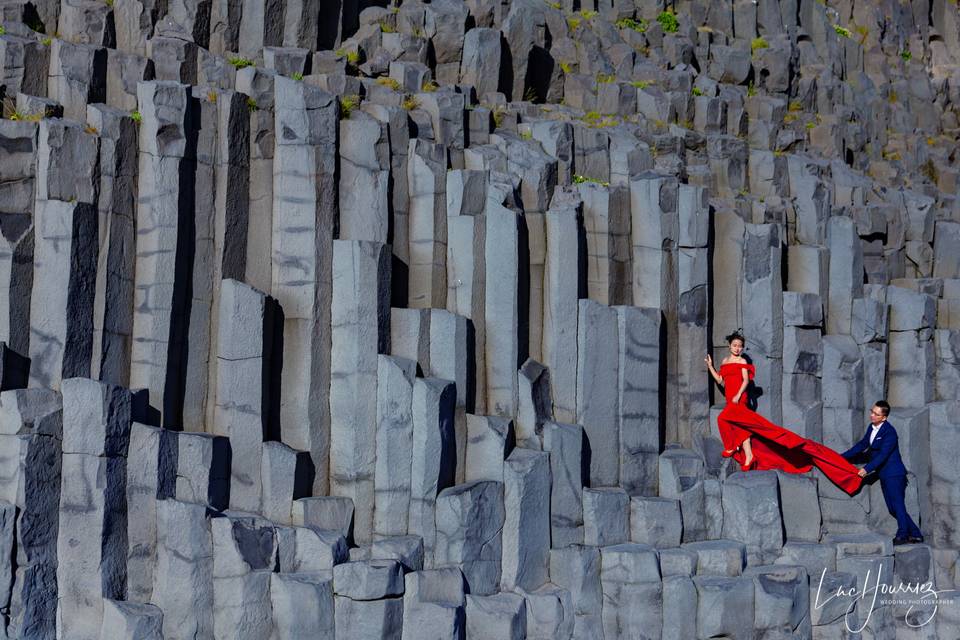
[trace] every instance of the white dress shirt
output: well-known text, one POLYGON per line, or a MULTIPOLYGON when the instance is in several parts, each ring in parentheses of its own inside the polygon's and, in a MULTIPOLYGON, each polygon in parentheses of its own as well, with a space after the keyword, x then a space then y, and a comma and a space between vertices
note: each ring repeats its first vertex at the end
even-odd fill
POLYGON ((871 431, 869 439, 870 444, 874 443, 873 442, 875 437, 884 423, 882 422, 877 425, 871 425, 871 431))

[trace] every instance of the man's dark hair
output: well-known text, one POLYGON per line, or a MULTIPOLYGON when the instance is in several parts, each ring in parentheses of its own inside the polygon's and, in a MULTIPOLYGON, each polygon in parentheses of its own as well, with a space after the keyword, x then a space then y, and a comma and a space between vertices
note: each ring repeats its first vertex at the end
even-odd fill
POLYGON ((883 413, 884 417, 889 416, 890 410, 890 405, 884 400, 880 400, 875 403, 875 406, 879 408, 883 413))

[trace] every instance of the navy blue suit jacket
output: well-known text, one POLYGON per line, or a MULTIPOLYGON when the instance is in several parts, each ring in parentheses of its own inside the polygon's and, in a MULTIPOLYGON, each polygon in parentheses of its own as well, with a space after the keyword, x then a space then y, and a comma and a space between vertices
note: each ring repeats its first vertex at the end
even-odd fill
POLYGON ((863 468, 869 473, 876 471, 881 479, 908 474, 904 465, 899 450, 897 432, 887 420, 883 422, 872 444, 870 441, 872 426, 868 428, 862 439, 841 455, 851 461, 862 454, 868 459, 863 468))

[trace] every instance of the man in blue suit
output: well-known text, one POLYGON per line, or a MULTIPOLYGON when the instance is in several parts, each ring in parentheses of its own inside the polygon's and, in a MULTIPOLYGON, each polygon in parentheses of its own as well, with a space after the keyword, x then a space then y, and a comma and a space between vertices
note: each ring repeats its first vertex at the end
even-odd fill
POLYGON ((858 462, 865 459, 866 463, 860 470, 859 475, 865 478, 868 474, 876 472, 880 480, 883 493, 889 513, 896 518, 898 527, 893 543, 899 544, 923 542, 923 535, 908 513, 905 506, 906 470, 899 451, 897 432, 887 420, 891 408, 887 402, 880 400, 873 406, 870 416, 871 426, 861 440, 841 455, 851 462, 858 462))

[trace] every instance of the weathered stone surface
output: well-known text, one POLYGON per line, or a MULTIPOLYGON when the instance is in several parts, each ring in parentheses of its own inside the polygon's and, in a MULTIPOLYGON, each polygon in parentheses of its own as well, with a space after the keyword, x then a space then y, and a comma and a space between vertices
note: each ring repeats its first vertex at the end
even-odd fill
POLYGON ((402 595, 403 591, 403 576, 399 562, 384 560, 369 560, 371 561, 349 562, 335 565, 333 569, 333 585, 334 593, 338 596, 344 596, 356 601, 373 600, 402 595))
POLYGON ((624 543, 630 540, 630 498, 623 489, 606 487, 590 488, 584 487, 583 498, 584 544, 602 547, 624 543))
POLYGON ((604 636, 617 637, 622 634, 632 637, 652 638, 658 636, 662 627, 662 588, 656 551, 648 545, 628 543, 601 548, 602 567, 601 578, 603 593, 602 615, 604 636))
POLYGON ((270 592, 273 632, 278 639, 291 640, 302 637, 312 637, 325 640, 332 640, 334 636, 334 600, 331 580, 308 574, 295 574, 273 573, 270 578, 270 592))
POLYGON ((657 489, 656 461, 662 445, 660 430, 660 372, 661 364, 659 355, 660 335, 660 314, 657 310, 618 306, 618 380, 619 454, 619 484, 631 495, 653 495, 657 489))
POLYGON ((314 479, 315 469, 308 452, 299 452, 279 442, 264 442, 261 460, 261 481, 262 491, 260 512, 269 519, 280 524, 293 524, 292 506, 297 500, 311 493, 314 479))
POLYGON ((349 540, 352 534, 353 522, 355 507, 353 502, 350 498, 321 496, 323 497, 305 497, 294 500, 292 507, 292 524, 296 526, 304 526, 336 533, 349 540))
POLYGON ((407 177, 410 201, 409 218, 409 305, 413 308, 445 308, 446 286, 446 199, 444 190, 446 185, 446 155, 443 146, 411 138, 408 153, 407 177))
POLYGON ((501 56, 501 34, 498 30, 478 27, 467 31, 463 44, 463 51, 460 69, 460 78, 463 83, 473 85, 478 97, 497 91, 499 87, 501 56))
POLYGON ((665 498, 647 498, 634 496, 630 500, 630 541, 647 544, 659 548, 680 546, 682 531, 682 519, 680 511, 680 504, 678 500, 665 498))
POLYGON ((670 548, 658 550, 661 571, 661 575, 665 578, 669 576, 676 576, 691 577, 697 572, 698 556, 697 552, 690 549, 682 548, 670 548))
MULTIPOLYGON (((259 108, 254 117, 274 106, 274 117, 256 128, 251 120, 251 140, 274 141, 271 150, 252 147, 250 187, 260 195, 268 188, 275 215, 262 214, 263 205, 251 206, 250 216, 272 221, 269 229, 250 226, 269 239, 248 236, 248 253, 263 261, 257 251, 269 251, 270 261, 266 272, 271 274, 264 284, 283 308, 283 368, 280 382, 279 417, 285 443, 298 450, 309 451, 317 468, 315 492, 327 494, 328 478, 335 474, 327 467, 330 451, 332 402, 328 404, 332 373, 332 339, 327 327, 331 326, 332 314, 350 307, 328 304, 333 290, 333 229, 335 214, 336 117, 338 108, 332 96, 321 89, 278 76, 274 79, 250 73, 248 94, 255 99, 259 108), (253 94, 260 80, 276 90, 264 93, 275 101, 264 105, 260 95, 253 94)), ((243 90, 238 76, 237 89, 243 90)))
POLYGON ((748 577, 726 577, 698 576, 693 579, 698 593, 697 622, 698 636, 707 637, 718 635, 727 635, 734 638, 748 638, 753 634, 754 622, 755 600, 753 579, 748 577))
POLYGON ((486 400, 487 412, 492 415, 505 416, 515 416, 518 400, 517 371, 520 360, 520 349, 518 331, 520 316, 518 301, 519 284, 515 276, 516 270, 511 266, 519 264, 519 220, 516 214, 501 206, 488 208, 486 214, 485 241, 486 289, 484 313, 485 328, 486 400))
POLYGON ((578 301, 580 277, 584 267, 576 260, 571 260, 570 255, 579 255, 578 244, 582 216, 576 206, 565 206, 556 202, 545 215, 546 251, 544 283, 542 357, 551 374, 551 389, 555 420, 569 422, 577 420, 576 401, 577 341, 578 301))
POLYGON ((278 561, 281 573, 319 573, 332 577, 330 573, 335 565, 347 560, 348 548, 344 537, 335 532, 307 527, 293 527, 276 528, 278 561))
POLYGON ((681 548, 697 552, 697 574, 701 575, 740 576, 747 561, 747 554, 746 545, 740 542, 731 540, 713 540, 697 542, 684 543, 681 548))
POLYGON ((213 550, 213 631, 215 636, 228 636, 261 635, 268 632, 272 623, 269 593, 273 563, 277 553, 278 544, 274 526, 261 518, 236 514, 211 518, 211 534, 213 550))
POLYGON ((459 566, 471 594, 488 595, 498 591, 501 575, 502 539, 505 517, 503 484, 495 481, 477 481, 443 490, 436 499, 436 545, 434 551, 434 567, 459 566))
POLYGON ((34 286, 30 300, 30 340, 29 355, 31 359, 30 378, 31 385, 56 388, 64 378, 89 375, 92 347, 93 297, 97 255, 97 222, 95 209, 91 204, 50 199, 38 199, 34 230, 33 275, 34 286), (60 277, 63 273, 70 274, 67 278, 60 277))
POLYGON ((82 378, 72 378, 63 382, 62 389, 63 402, 66 409, 63 421, 63 447, 64 453, 106 457, 122 457, 127 455, 130 441, 131 424, 135 411, 133 395, 127 389, 82 378))
POLYGON ((156 562, 156 518, 157 500, 175 497, 177 446, 175 432, 134 422, 131 427, 129 453, 127 463, 127 543, 128 547, 127 568, 127 601, 149 603, 153 587, 153 573, 156 562))
POLYGON ((683 541, 687 542, 706 539, 708 531, 708 520, 706 516, 706 498, 704 478, 704 462, 700 456, 691 451, 683 449, 669 449, 660 454, 658 467, 659 475, 659 491, 660 497, 679 499, 683 521, 683 541))
POLYGON ((157 566, 154 575, 153 602, 164 612, 163 633, 164 637, 179 637, 212 636, 214 631, 213 546, 210 517, 205 506, 170 500, 164 500, 157 503, 157 566))
POLYGON ((818 481, 817 477, 806 477, 778 472, 778 482, 781 504, 781 512, 786 540, 795 541, 815 542, 819 541, 822 518, 817 489, 818 481))
POLYGON ((0 395, 0 446, 4 453, 0 458, 2 469, 0 484, 1 497, 12 505, 8 511, 5 531, 11 536, 3 544, 16 545, 15 556, 11 545, 8 549, 16 562, 15 573, 8 569, 13 584, 7 584, 10 607, 9 635, 29 631, 52 636, 55 632, 57 603, 56 566, 61 478, 61 450, 62 416, 59 393, 47 390, 7 390, 0 395))
POLYGON ((942 606, 933 624, 909 630, 924 608, 817 606, 815 589, 863 587, 867 570, 882 567, 886 580, 934 580, 940 590, 955 587, 960 516, 953 400, 960 388, 960 217, 955 150, 959 19, 951 1, 886 13, 814 2, 645 3, 440 0, 424 3, 188 0, 19 0, 3 6, 0 57, 4 100, 0 139, 0 390, 31 386, 0 401, 0 611, 9 637, 331 637, 395 637, 847 637, 854 622, 865 638, 952 637, 958 616, 942 606), (711 429, 720 398, 702 368, 702 355, 725 356, 724 336, 739 326, 746 332, 759 414, 839 451, 862 437, 873 401, 890 400, 909 477, 906 502, 935 546, 888 547, 894 529, 878 482, 850 497, 818 475, 734 473, 711 429), (616 555, 654 558, 660 573, 609 570, 616 555), (385 568, 391 579, 378 582, 350 572, 385 568))
POLYGON ((121 635, 126 638, 141 640, 159 640, 163 638, 162 631, 162 624, 163 614, 159 608, 151 604, 140 604, 106 599, 103 604, 104 613, 101 632, 99 637, 103 640, 121 635))
POLYGON ((599 548, 580 545, 571 545, 566 547, 550 550, 550 577, 552 582, 570 592, 574 615, 574 633, 577 638, 587 630, 592 629, 602 632, 601 613, 603 604, 601 581, 601 557, 599 548))
POLYGON ((551 484, 550 509, 552 548, 562 548, 570 544, 579 544, 584 542, 583 519, 583 452, 584 432, 582 426, 548 422, 544 427, 544 450, 550 454, 551 484))
MULTIPOLYGON (((330 442, 330 464, 331 494, 352 498, 355 504, 367 505, 374 502, 374 474, 376 461, 377 393, 357 394, 359 388, 375 389, 378 369, 378 354, 388 351, 389 337, 389 253, 385 245, 374 242, 338 240, 333 243, 332 312, 330 406, 331 425, 330 442)), ((360 543, 372 540, 373 515, 371 510, 365 509, 355 515, 354 536, 360 543)))
POLYGON ((191 183, 179 181, 180 170, 186 172, 195 158, 195 147, 186 143, 193 134, 193 123, 188 114, 195 104, 186 86, 171 82, 146 82, 138 85, 138 101, 141 123, 139 130, 138 196, 136 210, 136 227, 139 231, 136 244, 134 310, 132 333, 130 383, 133 387, 150 389, 152 403, 161 411, 165 425, 179 425, 186 363, 169 357, 183 348, 188 320, 184 315, 188 283, 184 248, 186 229, 180 230, 178 202, 183 191, 185 206, 192 206, 191 183))
POLYGON ((473 640, 492 636, 512 640, 518 640, 526 636, 527 623, 525 601, 523 597, 514 593, 504 591, 490 596, 466 595, 466 637, 473 640))
POLYGON ((412 458, 413 424, 412 412, 413 384, 416 368, 416 362, 402 358, 379 354, 377 374, 377 421, 375 474, 374 478, 375 504, 373 527, 375 533, 381 535, 401 535, 406 533, 410 494, 410 466, 412 458))
POLYGON ((692 579, 688 576, 676 575, 668 576, 664 575, 662 591, 663 609, 663 621, 662 638, 666 640, 695 637, 697 632, 697 623, 696 616, 689 615, 692 609, 697 607, 697 589, 692 579))
POLYGON ((3 578, 0 582, 0 597, 9 602, 13 579, 13 564, 12 559, 16 542, 15 530, 16 522, 16 505, 2 501, 0 505, 0 548, 4 553, 3 578))
POLYGON ((130 437, 132 394, 125 389, 81 379, 64 380, 65 415, 57 545, 58 634, 97 637, 102 622, 103 598, 119 599, 125 595, 127 571, 127 451, 130 437))
POLYGON ((374 637, 393 640, 399 640, 401 636, 403 609, 403 599, 397 598, 368 601, 357 601, 341 596, 335 596, 335 625, 338 639, 342 637, 351 640, 357 640, 374 637))
POLYGON ((781 497, 776 472, 752 472, 733 475, 728 478, 723 484, 723 537, 743 541, 747 544, 748 564, 765 564, 773 561, 778 555, 784 541, 784 527, 780 504, 781 497))
POLYGON ((553 416, 549 371, 540 363, 529 357, 520 368, 518 375, 518 406, 515 435, 519 446, 536 449, 540 449, 542 445, 542 434, 544 423, 553 416))
POLYGON ((75 120, 84 120, 87 103, 104 102, 106 86, 106 50, 89 44, 74 43, 65 39, 55 38, 50 43, 50 70, 48 78, 47 92, 49 97, 63 105, 65 117, 75 120))
POLYGON ((618 465, 606 464, 607 460, 619 460, 620 436, 618 426, 618 324, 616 311, 592 300, 581 300, 579 304, 577 346, 577 423, 584 426, 591 452, 590 465, 590 483, 595 486, 612 486, 618 484, 619 474, 618 465))
POLYGON ((341 194, 340 209, 341 239, 366 240, 386 243, 388 239, 390 159, 387 125, 361 111, 351 117, 340 122, 340 180, 338 188, 341 194))
POLYGON ((217 510, 227 509, 230 493, 232 452, 230 442, 226 437, 195 433, 179 433, 176 438, 177 444, 175 494, 177 500, 199 504, 206 504, 217 510))
POLYGON ((745 335, 750 335, 752 360, 756 367, 755 385, 763 389, 765 393, 757 399, 757 411, 776 423, 780 423, 782 368, 781 354, 783 347, 782 293, 781 270, 783 238, 778 226, 770 224, 746 224, 744 244, 743 280, 741 291, 743 308, 756 312, 745 313, 743 317, 743 328, 745 335))
POLYGON ((504 502, 505 516, 502 539, 503 551, 501 572, 501 589, 508 590, 518 587, 528 591, 536 589, 549 580, 548 568, 550 547, 550 489, 551 479, 549 454, 518 448, 511 453, 504 466, 504 502))
POLYGON ((467 435, 465 468, 465 481, 470 482, 480 480, 489 480, 502 481, 504 462, 515 445, 515 439, 512 421, 499 417, 468 414, 466 418, 467 422, 467 435))
POLYGON ((255 513, 261 508, 262 488, 261 474, 263 440, 268 433, 272 411, 269 385, 264 383, 265 375, 270 375, 271 341, 271 316, 268 298, 262 293, 235 280, 225 280, 221 291, 218 339, 216 397, 214 415, 214 433, 229 437, 231 456, 230 507, 255 513))
POLYGON ((424 571, 416 571, 405 575, 405 582, 403 620, 403 638, 411 639, 425 635, 436 638, 462 638, 465 632, 465 618, 464 614, 465 598, 463 576, 456 567, 424 571))
POLYGON ((412 408, 413 420, 413 455, 411 469, 411 486, 408 533, 421 536, 424 541, 424 554, 429 567, 432 560, 436 539, 435 505, 438 494, 444 489, 454 484, 456 460, 454 422, 456 389, 454 383, 434 378, 427 378, 414 381, 412 408))

